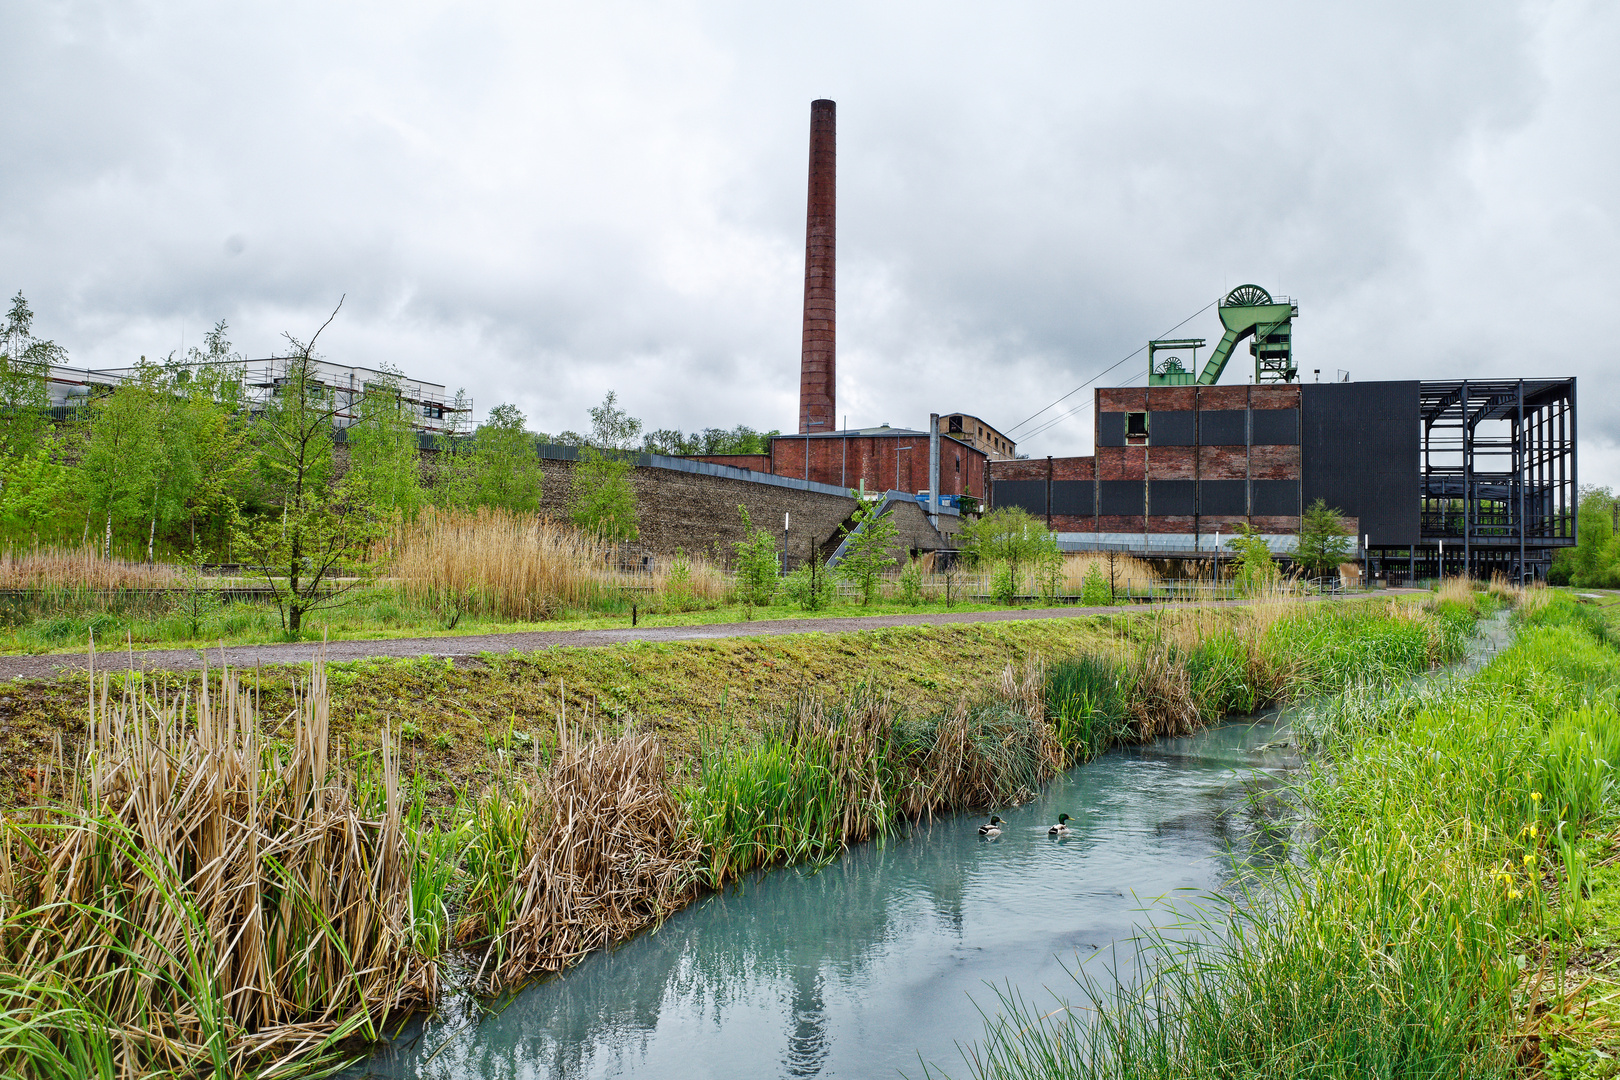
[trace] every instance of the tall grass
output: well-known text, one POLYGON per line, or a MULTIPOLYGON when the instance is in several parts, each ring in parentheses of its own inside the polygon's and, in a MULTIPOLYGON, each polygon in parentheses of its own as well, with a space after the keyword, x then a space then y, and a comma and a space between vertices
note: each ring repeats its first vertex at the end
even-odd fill
POLYGON ((1063 763, 1043 714, 1040 667, 1032 665, 1021 674, 1009 667, 994 691, 961 701, 952 711, 916 716, 898 708, 892 698, 863 685, 839 703, 805 696, 788 715, 756 736, 734 731, 704 738, 693 780, 680 793, 704 852, 706 883, 715 888, 758 867, 828 858, 853 843, 892 833, 900 823, 938 813, 1027 800, 1063 763))
POLYGON ((457 935, 489 943, 477 982, 485 990, 520 984, 537 972, 561 970, 589 952, 625 938, 661 920, 689 900, 694 890, 697 842, 669 788, 662 749, 651 735, 629 735, 603 741, 584 741, 563 727, 556 761, 543 777, 514 798, 485 799, 474 827, 473 886, 467 895, 457 935))
POLYGON ((554 617, 564 611, 622 605, 625 587, 632 587, 672 611, 721 603, 732 588, 728 576, 700 557, 681 555, 663 561, 652 575, 621 574, 614 565, 615 546, 543 516, 487 509, 472 512, 431 509, 399 528, 386 555, 390 577, 405 600, 447 611, 463 611, 524 621, 554 617))
POLYGON ((318 662, 293 714, 289 741, 266 746, 252 697, 228 671, 216 692, 205 677, 194 694, 164 695, 132 674, 118 693, 107 676, 93 686, 84 759, 43 779, 36 805, 6 819, 0 837, 0 990, 14 1005, 0 1015, 0 1070, 10 1075, 132 1076, 286 1070, 331 1056, 348 1037, 376 1038, 390 1012, 433 999, 436 965, 412 947, 412 876, 399 810, 397 761, 383 744, 381 817, 362 818, 329 739, 324 669, 318 662))
POLYGON ((429 509, 412 522, 400 526, 389 556, 390 573, 407 599, 521 620, 543 619, 562 608, 586 608, 612 585, 611 546, 581 532, 539 516, 485 508, 474 512, 429 509))
POLYGON ((51 546, 20 548, 7 545, 0 553, 0 589, 121 590, 183 587, 184 581, 174 567, 164 563, 152 564, 102 556, 98 549, 90 545, 75 548, 51 546))
MULTIPOLYGON (((1507 1077, 1535 1059, 1535 1043, 1521 1038, 1537 1012, 1543 973, 1519 971, 1524 936, 1568 936, 1579 917, 1584 868, 1570 841, 1582 825, 1615 808, 1614 767, 1620 748, 1620 652, 1592 632, 1567 598, 1538 599, 1517 642, 1466 684, 1359 688, 1316 709, 1299 728, 1323 744, 1326 755, 1300 790, 1308 827, 1294 859, 1255 874, 1244 893, 1206 913, 1226 931, 1211 941, 1203 924, 1145 939, 1145 971, 1124 985, 1099 972, 1077 971, 1073 995, 1048 1003, 1005 994, 981 1045, 970 1054, 970 1071, 978 1078, 1151 1077, 1507 1077)), ((1352 649, 1348 661, 1376 672, 1376 663, 1352 649)), ((1411 658, 1417 648, 1397 634, 1394 644, 1411 658)))

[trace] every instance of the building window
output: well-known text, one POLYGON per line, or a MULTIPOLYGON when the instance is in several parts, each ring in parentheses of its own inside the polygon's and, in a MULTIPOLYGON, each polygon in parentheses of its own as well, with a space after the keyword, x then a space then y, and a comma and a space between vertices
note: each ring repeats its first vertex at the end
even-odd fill
POLYGON ((963 429, 962 417, 958 416, 949 417, 949 424, 948 429, 950 433, 961 433, 963 429))
POLYGON ((1148 414, 1144 412, 1131 412, 1126 414, 1126 437, 1148 437, 1148 414))

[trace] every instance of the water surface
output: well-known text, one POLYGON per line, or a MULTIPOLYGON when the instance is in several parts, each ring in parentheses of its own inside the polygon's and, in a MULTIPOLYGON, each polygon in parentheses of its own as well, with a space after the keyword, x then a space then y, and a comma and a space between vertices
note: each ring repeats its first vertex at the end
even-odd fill
POLYGON ((752 877, 741 890, 708 897, 615 951, 594 954, 565 975, 522 991, 496 1015, 473 1016, 464 1006, 412 1026, 369 1063, 369 1076, 544 1080, 647 1076, 667 1079, 920 1076, 919 1056, 963 1076, 961 1045, 983 1034, 978 1006, 995 1008, 994 986, 1013 986, 1030 996, 1073 987, 1064 969, 1092 956, 1130 972, 1132 935, 1147 924, 1174 920, 1157 898, 1221 889, 1232 873, 1232 858, 1265 859, 1273 853, 1265 813, 1249 795, 1300 762, 1276 720, 1228 724, 1193 736, 1110 753, 1055 780, 1030 804, 1000 813, 1010 820, 999 840, 985 841, 975 831, 984 818, 950 818, 914 828, 904 839, 860 846, 819 872, 788 870, 752 877), (1054 841, 1045 830, 1061 811, 1074 816, 1072 836, 1054 841))

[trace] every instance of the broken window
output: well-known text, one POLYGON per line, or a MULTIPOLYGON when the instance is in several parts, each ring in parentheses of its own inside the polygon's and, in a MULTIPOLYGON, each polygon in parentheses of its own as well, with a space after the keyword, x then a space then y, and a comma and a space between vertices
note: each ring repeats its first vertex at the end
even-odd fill
POLYGON ((1131 412, 1126 414, 1126 437, 1148 437, 1148 412, 1131 412))

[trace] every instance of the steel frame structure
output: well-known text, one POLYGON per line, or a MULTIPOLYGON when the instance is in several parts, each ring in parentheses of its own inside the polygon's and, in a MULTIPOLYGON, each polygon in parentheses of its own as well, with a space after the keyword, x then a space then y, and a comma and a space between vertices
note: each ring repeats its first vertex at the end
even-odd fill
MULTIPOLYGON (((1576 380, 1570 379, 1512 379, 1423 382, 1420 389, 1422 505, 1419 530, 1423 547, 1431 547, 1441 576, 1448 565, 1468 576, 1499 569, 1518 579, 1543 574, 1553 549, 1576 544, 1578 484, 1576 442, 1576 380)), ((1420 553, 1413 551, 1408 556, 1414 565, 1420 553)))

